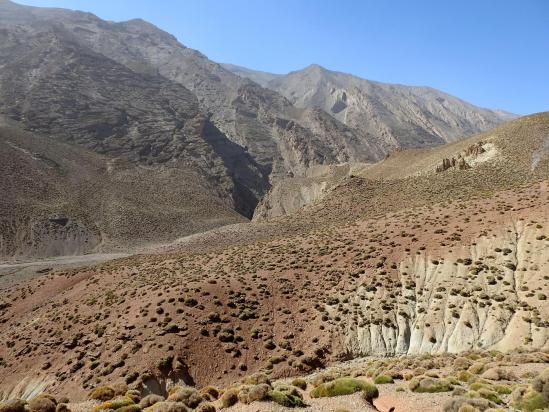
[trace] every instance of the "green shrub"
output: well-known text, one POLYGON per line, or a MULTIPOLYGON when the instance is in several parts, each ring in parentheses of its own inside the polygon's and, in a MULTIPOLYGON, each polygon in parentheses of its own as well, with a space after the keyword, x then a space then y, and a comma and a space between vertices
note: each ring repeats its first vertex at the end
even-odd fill
POLYGON ((538 410, 543 411, 544 409, 549 407, 549 404, 545 398, 542 394, 536 391, 531 390, 525 394, 522 398, 516 401, 512 402, 512 406, 522 411, 529 412, 533 412, 538 410))
POLYGON ((297 379, 293 379, 291 383, 292 385, 297 387, 303 390, 305 390, 307 386, 307 382, 304 379, 300 378, 295 378, 297 379))
POLYGON ((101 386, 96 388, 89 393, 89 398, 93 400, 103 401, 107 401, 115 397, 115 392, 113 388, 109 386, 101 386))
POLYGON ((218 399, 219 397, 219 393, 218 389, 213 386, 206 386, 201 389, 200 392, 203 396, 203 397, 207 398, 212 401, 218 399))
POLYGON ((483 398, 487 399, 495 403, 499 404, 503 403, 502 399, 498 396, 497 392, 494 391, 486 388, 482 388, 478 390, 478 394, 483 398))
POLYGON ((225 408, 232 406, 237 403, 238 399, 238 390, 233 388, 229 389, 227 389, 222 395, 220 399, 222 406, 225 408))
POLYGON ((179 402, 170 402, 164 401, 162 402, 158 402, 151 406, 143 410, 143 412, 190 412, 189 408, 186 407, 183 403, 179 402))
POLYGON ((476 408, 472 410, 473 411, 486 411, 490 408, 496 407, 496 405, 488 400, 483 398, 454 397, 453 397, 448 400, 444 403, 443 410, 446 412, 450 412, 471 411, 471 409, 469 408, 476 408))
POLYGON ((499 394, 511 394, 512 392, 512 388, 508 385, 500 384, 498 384, 493 386, 493 390, 499 394))
POLYGON ((303 400, 297 397, 290 395, 285 394, 277 390, 273 390, 271 393, 271 397, 274 402, 282 406, 289 407, 301 407, 305 406, 303 400))
POLYGON ((203 403, 199 405, 197 409, 195 409, 195 412, 216 412, 216 409, 214 405, 210 403, 203 403))
POLYGON ((468 372, 472 373, 470 374, 475 374, 477 375, 481 373, 485 370, 485 364, 480 362, 477 362, 468 368, 468 372))
POLYGON ((132 405, 127 405, 120 408, 116 409, 116 412, 141 412, 141 408, 139 405, 135 404, 130 404, 132 405))
POLYGON ((492 385, 481 381, 475 381, 475 382, 469 385, 469 389, 475 391, 477 391, 483 388, 492 390, 492 385))
POLYGON ((110 400, 106 401, 94 407, 92 411, 97 412, 107 410, 114 410, 134 404, 133 400, 128 397, 122 396, 124 397, 120 397, 110 400))
POLYGON ((363 390, 371 399, 377 398, 379 395, 377 388, 372 384, 361 380, 350 378, 340 378, 332 381, 321 384, 311 391, 311 397, 315 398, 324 397, 331 397, 352 394, 363 390))
POLYGON ((379 375, 374 379, 374 383, 377 384, 385 384, 394 383, 394 381, 392 377, 387 375, 379 375))
POLYGON ((154 394, 149 394, 141 399, 140 404, 139 402, 140 407, 144 409, 151 406, 155 404, 155 403, 162 402, 165 400, 162 396, 154 394))
POLYGON ((270 399, 270 392, 272 388, 268 384, 263 383, 256 385, 243 385, 238 388, 238 401, 244 404, 248 404, 255 401, 265 401, 270 399))
POLYGON ((55 399, 49 396, 45 395, 39 395, 29 400, 28 407, 31 412, 55 412, 56 408, 56 403, 55 399))
POLYGON ((459 381, 464 382, 469 382, 473 376, 474 375, 465 370, 460 370, 456 375, 456 377, 459 381))
POLYGON ((443 379, 439 379, 428 377, 416 377, 411 380, 409 384, 409 388, 414 392, 421 393, 426 393, 447 392, 452 390, 453 386, 447 380, 443 379))
POLYGON ((243 378, 242 381, 244 384, 255 385, 264 383, 266 384, 270 384, 270 380, 268 376, 266 374, 262 373, 256 373, 251 375, 250 375, 243 378))
POLYGON ((139 403, 141 399, 141 396, 139 391, 134 389, 135 390, 128 390, 124 395, 131 399, 136 403, 139 403))
POLYGON ((549 368, 547 368, 538 376, 532 381, 532 389, 542 394, 549 403, 549 368))
POLYGON ((335 380, 338 377, 334 375, 335 374, 328 372, 324 372, 326 373, 319 374, 315 376, 311 381, 310 379, 310 383, 315 387, 319 386, 320 384, 335 380))
POLYGON ((202 395, 195 388, 187 386, 179 386, 179 385, 170 389, 169 394, 167 401, 174 402, 182 402, 187 406, 191 408, 196 408, 203 400, 202 395))

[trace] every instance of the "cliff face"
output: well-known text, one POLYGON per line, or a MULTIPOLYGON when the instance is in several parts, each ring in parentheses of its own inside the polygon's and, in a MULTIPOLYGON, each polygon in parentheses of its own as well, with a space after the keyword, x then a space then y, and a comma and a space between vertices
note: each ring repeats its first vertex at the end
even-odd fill
POLYGON ((152 243, 167 242, 184 234, 191 234, 226 224, 247 221, 233 209, 234 205, 227 193, 209 181, 198 166, 178 160, 174 160, 161 164, 146 165, 123 158, 115 159, 63 141, 22 130, 19 122, 5 121, 0 118, 0 190, 4 195, 0 197, 0 260, 16 258, 28 259, 62 255, 71 255, 114 250, 126 250, 152 243))
MULTIPOLYGON (((288 174, 299 174, 310 165, 342 162, 354 158, 377 158, 380 154, 375 147, 360 143, 355 133, 343 124, 320 110, 298 108, 277 92, 263 88, 226 70, 197 51, 185 47, 169 34, 142 20, 135 20, 119 23, 106 22, 90 14, 57 9, 46 9, 27 7, 5 1, 0 4, 0 27, 12 38, 18 38, 19 44, 33 42, 20 37, 20 30, 28 31, 35 38, 48 37, 50 32, 60 33, 76 47, 96 54, 98 65, 103 65, 105 60, 117 63, 136 77, 140 76, 145 88, 153 86, 154 82, 164 82, 162 89, 164 94, 185 95, 185 87, 196 99, 204 116, 211 125, 205 139, 224 162, 228 172, 248 204, 246 212, 250 216, 257 201, 269 187, 269 181, 288 174)), ((175 117, 194 116, 193 111, 174 106, 171 115, 175 117)), ((47 51, 47 44, 35 44, 32 55, 47 51)), ((106 138, 112 137, 116 131, 107 123, 104 134, 106 138)), ((146 97, 138 89, 130 98, 138 101, 146 97)), ((113 73, 103 79, 104 83, 114 82, 119 74, 113 73)), ((111 123, 123 123, 115 110, 107 119, 114 116, 111 123)), ((156 115, 153 104, 148 117, 154 119, 156 115)), ((3 54, 12 61, 14 56, 8 50, 3 54)), ((153 134, 148 139, 155 141, 157 135, 153 134)), ((70 67, 78 75, 78 67, 70 67)), ((71 57, 58 55, 59 59, 71 57)), ((21 64, 24 59, 15 59, 21 64)), ((199 157, 200 153, 188 157, 199 157)))
MULTIPOLYGON (((527 346, 547 349, 549 345, 548 308, 545 304, 549 249, 535 225, 523 220, 518 220, 492 231, 489 237, 480 237, 470 246, 462 246, 445 255, 424 253, 409 257, 399 263, 398 279, 400 300, 390 299, 391 292, 382 286, 373 291, 368 286, 358 288, 351 300, 352 304, 357 304, 358 322, 348 319, 350 325, 345 334, 345 348, 354 355, 397 355, 401 354, 458 352, 483 348, 507 351, 527 346), (372 323, 372 313, 384 305, 391 310, 376 313, 383 317, 383 323, 372 323)), ((544 225, 546 221, 537 224, 544 225)))

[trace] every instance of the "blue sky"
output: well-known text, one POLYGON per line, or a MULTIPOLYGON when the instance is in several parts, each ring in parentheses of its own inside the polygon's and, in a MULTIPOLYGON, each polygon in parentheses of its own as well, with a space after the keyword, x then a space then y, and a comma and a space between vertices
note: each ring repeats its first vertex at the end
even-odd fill
POLYGON ((104 19, 119 21, 140 17, 173 34, 185 45, 199 50, 215 61, 232 63, 260 70, 283 73, 317 63, 329 69, 351 73, 372 80, 415 85, 428 85, 484 107, 499 108, 522 114, 549 110, 549 0, 331 0, 19 0, 22 4, 68 8, 89 11, 104 19))

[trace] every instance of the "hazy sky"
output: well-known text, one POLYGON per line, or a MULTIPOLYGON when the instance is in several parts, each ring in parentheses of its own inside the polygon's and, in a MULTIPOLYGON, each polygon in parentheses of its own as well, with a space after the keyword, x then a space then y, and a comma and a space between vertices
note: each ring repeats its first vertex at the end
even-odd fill
POLYGON ((432 86, 481 106, 503 109, 522 114, 549 110, 549 0, 331 0, 41 0, 18 0, 23 4, 69 8, 92 12, 102 18, 117 21, 140 17, 175 35, 184 45, 201 51, 214 61, 231 63, 269 72, 284 73, 316 63, 329 69, 352 73, 368 79, 405 84, 432 86))

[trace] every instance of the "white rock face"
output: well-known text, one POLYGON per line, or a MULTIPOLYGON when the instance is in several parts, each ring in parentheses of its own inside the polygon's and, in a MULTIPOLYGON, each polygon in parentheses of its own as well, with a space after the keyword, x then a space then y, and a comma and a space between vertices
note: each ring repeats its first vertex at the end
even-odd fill
POLYGON ((344 164, 325 166, 317 166, 306 170, 304 176, 284 179, 280 180, 274 184, 269 192, 267 192, 255 210, 253 219, 257 221, 293 213, 306 205, 322 199, 328 192, 352 174, 358 171, 363 171, 371 165, 364 163, 344 163, 344 164))
POLYGON ((400 278, 403 297, 393 309, 383 316, 391 320, 391 325, 377 324, 362 321, 371 319, 387 296, 387 291, 383 289, 368 292, 364 286, 358 288, 351 302, 358 303, 362 314, 362 320, 356 323, 350 317, 345 338, 345 349, 355 355, 385 355, 452 352, 483 348, 506 351, 518 348, 549 349, 549 332, 547 328, 535 326, 549 316, 549 306, 546 301, 539 298, 537 288, 543 285, 543 277, 549 273, 549 242, 536 239, 535 232, 525 227, 524 222, 518 221, 491 237, 479 238, 473 247, 463 247, 433 264, 433 257, 423 254, 414 256, 400 264, 400 278), (466 262, 468 256, 472 264, 455 263, 460 256, 466 262), (505 252, 494 252, 499 247, 505 252))

